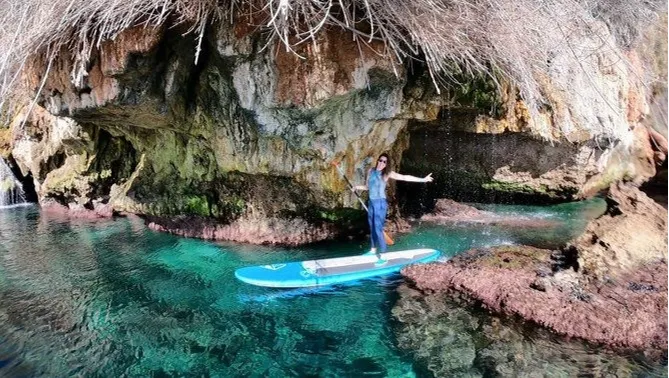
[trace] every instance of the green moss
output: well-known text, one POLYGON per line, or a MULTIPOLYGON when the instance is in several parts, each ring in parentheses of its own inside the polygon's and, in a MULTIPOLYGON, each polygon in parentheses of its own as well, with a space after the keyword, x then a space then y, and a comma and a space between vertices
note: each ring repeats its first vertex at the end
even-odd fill
POLYGON ((213 207, 212 212, 216 217, 229 219, 233 219, 238 217, 242 215, 246 210, 247 205, 245 200, 241 197, 235 195, 231 195, 224 198, 218 202, 215 207, 215 212, 213 207))
POLYGON ((619 181, 632 181, 633 179, 632 174, 623 166, 612 164, 611 163, 599 177, 596 181, 593 179, 586 191, 594 192, 598 192, 606 189, 610 187, 614 182, 619 181))
POLYGON ((486 87, 485 84, 477 81, 470 81, 462 84, 462 86, 456 86, 454 95, 455 95, 454 101, 460 105, 466 105, 485 110, 494 108, 499 102, 499 100, 494 90, 486 87))
POLYGON ((210 210, 209 203, 206 197, 202 196, 196 196, 192 197, 186 197, 185 202, 184 209, 187 214, 196 215, 207 217, 211 214, 210 210))
POLYGON ((102 180, 110 178, 112 178, 112 170, 110 169, 104 169, 99 172, 91 172, 90 174, 86 175, 88 177, 89 181, 102 180))
POLYGON ((152 198, 147 210, 153 215, 161 216, 185 214, 206 217, 213 217, 225 221, 229 221, 239 217, 246 211, 247 204, 243 198, 236 196, 229 196, 217 201, 206 195, 201 194, 197 195, 175 195, 167 197, 152 198), (183 198, 174 202, 173 198, 183 198))
POLYGON ((365 215, 364 211, 359 210, 351 208, 343 208, 336 208, 330 209, 318 208, 313 211, 313 217, 319 220, 331 222, 339 224, 353 222, 358 222, 364 219, 365 215))
POLYGON ((503 107, 499 91, 494 81, 490 76, 481 74, 473 76, 468 75, 456 68, 453 74, 456 83, 450 88, 449 95, 451 106, 460 107, 468 107, 475 108, 492 116, 499 116, 503 107))
POLYGON ((484 183, 480 186, 485 189, 499 192, 516 193, 533 194, 537 194, 548 195, 549 194, 544 186, 534 187, 522 184, 510 182, 505 182, 497 181, 493 180, 493 181, 484 183))

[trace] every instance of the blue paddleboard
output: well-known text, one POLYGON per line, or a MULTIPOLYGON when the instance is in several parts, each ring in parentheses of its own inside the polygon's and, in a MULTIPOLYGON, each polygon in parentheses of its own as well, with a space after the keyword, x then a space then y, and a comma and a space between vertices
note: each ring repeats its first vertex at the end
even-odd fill
POLYGON ((375 255, 368 254, 353 256, 266 265, 241 268, 235 271, 235 276, 242 281, 254 285, 267 287, 288 288, 318 286, 345 282, 398 272, 403 267, 409 264, 430 262, 436 260, 440 255, 440 251, 433 249, 414 249, 384 253, 383 258, 388 261, 382 265, 376 264, 378 259, 375 255))

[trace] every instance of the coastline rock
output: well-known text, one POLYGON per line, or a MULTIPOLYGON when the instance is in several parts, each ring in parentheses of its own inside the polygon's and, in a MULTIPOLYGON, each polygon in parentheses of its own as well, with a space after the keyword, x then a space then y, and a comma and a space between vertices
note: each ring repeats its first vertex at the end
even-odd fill
POLYGON ((472 206, 467 205, 445 198, 441 198, 436 201, 434 211, 431 213, 421 216, 420 220, 425 221, 446 224, 458 222, 481 223, 495 225, 514 226, 528 228, 539 227, 549 227, 554 226, 558 223, 550 220, 526 217, 500 215, 489 211, 480 210, 472 206))
MULTIPOLYGON (((647 97, 654 95, 635 85, 635 77, 616 52, 598 49, 601 37, 614 42, 612 34, 603 23, 600 36, 580 36, 574 41, 587 50, 587 65, 573 66, 571 55, 557 50, 540 86, 548 101, 533 121, 514 84, 468 73, 456 74, 459 84, 438 94, 434 79, 422 64, 402 65, 377 53, 385 48, 379 40, 360 45, 346 29, 324 28, 311 43, 295 45, 295 54, 285 51, 280 44, 268 43, 267 35, 252 22, 219 23, 205 30, 201 40, 177 25, 146 28, 138 26, 122 31, 113 39, 91 45, 89 64, 80 66, 76 52, 61 50, 45 78, 45 54, 32 56, 21 75, 25 92, 20 94, 16 112, 7 115, 9 129, 0 132, 0 155, 13 157, 26 180, 32 180, 39 202, 54 200, 72 209, 93 209, 96 203, 111 205, 112 211, 159 217, 203 216, 225 227, 243 216, 265 215, 264 223, 279 225, 277 211, 288 210, 309 222, 308 212, 316 208, 356 207, 356 202, 332 163, 337 161, 353 183, 362 184, 366 170, 381 152, 389 151, 396 170, 418 176, 434 172, 434 183, 416 189, 416 183, 389 185, 389 198, 396 199, 403 214, 408 206, 405 197, 430 206, 435 198, 447 197, 465 201, 540 203, 569 201, 603 189, 622 176, 641 183, 656 172, 650 135, 640 123, 648 115, 647 97), (567 96, 558 83, 583 82, 585 66, 592 86, 583 87, 579 97, 567 96), (250 196, 242 179, 284 196, 277 200, 274 195, 250 196), (194 62, 195 45, 200 53, 194 62)), ((648 58, 632 54, 629 58, 637 66, 648 58)), ((275 229, 279 240, 283 230, 275 229)))
POLYGON ((83 205, 74 203, 70 203, 66 206, 55 201, 49 200, 40 204, 41 209, 47 213, 62 215, 73 218, 82 219, 112 218, 115 214, 114 209, 108 204, 96 203, 98 202, 93 203, 92 208, 89 208, 83 205))
POLYGON ((488 249, 474 249, 456 257, 447 263, 409 266, 401 272, 415 287, 424 292, 448 292, 458 297, 470 300, 495 313, 520 317, 550 329, 559 334, 620 348, 663 350, 667 350, 667 276, 666 261, 658 261, 630 272, 613 282, 590 284, 581 281, 578 273, 568 270, 552 273, 551 251, 522 246, 507 246, 488 249))
POLYGON ((667 258, 667 251, 669 247, 667 243, 667 210, 634 186, 617 183, 611 186, 607 199, 607 209, 606 213, 589 224, 583 235, 568 244, 566 250, 578 257, 578 263, 584 274, 600 279, 604 279, 608 276, 614 276, 619 272, 647 263, 667 258))
POLYGON ((559 252, 525 246, 507 246, 473 249, 455 257, 448 262, 411 266, 401 271, 416 288, 424 292, 447 292, 456 297, 472 300, 492 312, 516 316, 548 328, 559 334, 621 349, 650 350, 651 354, 667 350, 667 211, 633 186, 617 183, 612 188, 607 198, 608 208, 606 213, 589 224, 585 233, 559 252))
MULTIPOLYGON (((392 310, 392 316, 397 321, 394 328, 399 348, 411 354, 416 361, 414 368, 420 377, 535 377, 548 375, 575 376, 597 372, 603 376, 632 376, 639 371, 639 360, 633 362, 610 351, 600 349, 594 352, 590 346, 578 339, 568 340, 557 338, 551 331, 537 327, 525 327, 520 321, 506 317, 501 317, 479 311, 471 311, 462 306, 462 302, 449 297, 443 293, 425 294, 403 283, 398 289, 399 298, 392 310)), ((642 367, 644 373, 651 374, 646 365, 642 367)), ((661 372, 664 367, 658 366, 657 372, 661 372)))
POLYGON ((151 216, 147 218, 149 228, 182 236, 214 240, 222 240, 254 244, 273 244, 289 246, 294 246, 332 239, 340 234, 332 224, 324 224, 316 226, 300 218, 291 219, 279 218, 257 218, 243 217, 224 225, 202 217, 189 217, 185 216, 170 218, 159 218, 151 216))

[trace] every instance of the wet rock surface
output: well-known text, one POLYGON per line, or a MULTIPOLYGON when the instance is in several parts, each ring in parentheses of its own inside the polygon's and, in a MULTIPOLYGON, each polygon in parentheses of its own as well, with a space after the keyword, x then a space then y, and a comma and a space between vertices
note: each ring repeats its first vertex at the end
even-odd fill
POLYGON ((611 186, 607 199, 607 209, 606 213, 589 224, 583 235, 569 243, 565 250, 570 250, 578 256, 578 263, 584 274, 602 279, 646 263, 651 264, 659 259, 667 260, 667 210, 634 186, 617 183, 611 186))
POLYGON ((147 218, 149 228, 182 236, 216 240, 223 240, 254 244, 268 244, 294 246, 332 239, 340 235, 341 231, 331 224, 323 224, 317 226, 301 218, 260 218, 256 219, 244 217, 238 219, 229 224, 224 225, 203 217, 183 217, 161 218, 151 217, 147 218))
POLYGON ((457 256, 448 262, 406 267, 402 272, 413 286, 425 293, 445 292, 455 297, 466 299, 494 313, 516 316, 547 328, 559 334, 621 349, 644 350, 656 355, 667 350, 667 276, 666 211, 634 187, 616 184, 607 196, 608 208, 607 213, 591 222, 585 234, 563 249, 554 251, 524 246, 508 246, 474 249, 457 256), (636 230, 629 221, 637 217, 639 222, 636 230))
POLYGON ((400 296, 391 314, 396 322, 395 329, 398 346, 412 355, 416 361, 414 368, 424 377, 482 377, 499 376, 506 377, 571 376, 591 375, 624 377, 662 374, 661 368, 650 369, 640 368, 651 361, 641 357, 634 361, 608 351, 592 352, 592 348, 579 340, 566 340, 542 328, 532 327, 507 317, 503 318, 467 306, 467 302, 452 297, 442 292, 427 294, 408 285, 402 285, 398 290, 400 296))
POLYGON ((437 200, 435 204, 434 211, 420 217, 420 221, 425 221, 443 224, 447 224, 460 222, 485 224, 527 228, 556 226, 556 222, 550 220, 533 218, 525 218, 514 215, 501 215, 490 211, 480 210, 475 207, 457 202, 450 199, 441 198, 437 200))

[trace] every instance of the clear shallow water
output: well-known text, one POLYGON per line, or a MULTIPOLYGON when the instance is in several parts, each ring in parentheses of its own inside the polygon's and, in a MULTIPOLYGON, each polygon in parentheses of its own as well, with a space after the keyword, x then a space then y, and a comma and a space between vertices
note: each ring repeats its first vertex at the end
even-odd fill
MULTIPOLYGON (((99 221, 72 220, 42 213, 34 206, 0 210, 0 376, 216 376, 220 377, 253 376, 372 376, 419 377, 411 351, 398 350, 390 313, 398 297, 395 290, 402 278, 394 276, 316 290, 281 290, 255 287, 236 281, 233 270, 243 266, 364 253, 366 245, 358 242, 321 244, 307 248, 288 249, 220 243, 181 238, 148 230, 141 220, 133 218, 99 221)), ((603 200, 547 208, 499 207, 499 211, 532 218, 552 217, 558 221, 550 230, 464 224, 451 226, 417 225, 410 234, 398 236, 393 249, 425 247, 438 248, 448 257, 475 246, 536 242, 542 245, 559 243, 580 232, 587 220, 604 210, 603 200)))

